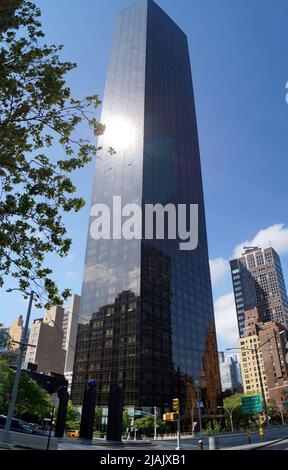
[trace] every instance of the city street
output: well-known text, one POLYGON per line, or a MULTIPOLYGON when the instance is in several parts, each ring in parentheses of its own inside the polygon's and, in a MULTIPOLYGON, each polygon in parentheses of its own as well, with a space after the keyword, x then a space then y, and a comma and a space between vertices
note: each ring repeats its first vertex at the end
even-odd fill
MULTIPOLYGON (((218 436, 219 444, 220 449, 226 450, 231 449, 236 449, 239 445, 239 450, 245 450, 252 447, 256 444, 268 443, 272 441, 284 440, 263 448, 269 450, 286 450, 288 447, 288 429, 287 425, 282 427, 274 428, 270 433, 266 430, 263 441, 259 436, 257 432, 251 433, 251 445, 249 445, 247 435, 245 434, 230 434, 218 436)), ((59 450, 143 450, 155 451, 168 450, 176 450, 176 439, 160 439, 156 441, 151 440, 149 445, 146 440, 144 445, 141 441, 134 442, 130 444, 126 441, 123 446, 111 446, 103 444, 97 445, 95 441, 94 445, 81 443, 76 439, 65 439, 57 445, 59 450)), ((184 437, 181 441, 181 448, 184 450, 198 450, 198 441, 202 438, 204 450, 208 450, 209 446, 209 439, 206 435, 201 438, 199 437, 194 438, 184 437)))

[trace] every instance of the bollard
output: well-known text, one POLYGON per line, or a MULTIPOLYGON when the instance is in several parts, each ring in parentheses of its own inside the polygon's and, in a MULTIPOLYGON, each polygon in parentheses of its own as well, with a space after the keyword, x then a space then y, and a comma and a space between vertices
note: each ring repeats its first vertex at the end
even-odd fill
POLYGON ((203 441, 201 440, 199 440, 197 446, 198 444, 198 450, 203 450, 203 441))
POLYGON ((219 449, 219 443, 218 439, 212 436, 210 437, 209 438, 209 450, 215 450, 219 449))

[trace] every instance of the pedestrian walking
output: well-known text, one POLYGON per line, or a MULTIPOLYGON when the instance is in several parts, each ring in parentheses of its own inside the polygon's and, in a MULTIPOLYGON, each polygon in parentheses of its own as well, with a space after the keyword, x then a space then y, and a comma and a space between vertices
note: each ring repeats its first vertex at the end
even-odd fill
POLYGON ((261 425, 259 428, 259 435, 262 440, 264 439, 264 430, 261 425))

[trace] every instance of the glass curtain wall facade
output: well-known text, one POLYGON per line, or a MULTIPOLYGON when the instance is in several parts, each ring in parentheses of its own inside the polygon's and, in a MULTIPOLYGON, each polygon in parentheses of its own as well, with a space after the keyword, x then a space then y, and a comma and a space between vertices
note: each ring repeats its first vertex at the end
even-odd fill
MULTIPOLYGON (((122 205, 136 203, 144 208, 146 204, 199 204, 199 240, 197 250, 181 252, 178 239, 169 241, 167 234, 163 240, 127 239, 120 239, 93 240, 88 233, 80 312, 82 319, 78 334, 73 378, 72 399, 81 405, 85 383, 92 378, 98 381, 98 405, 107 405, 110 385, 116 383, 123 387, 125 405, 133 407, 170 409, 173 396, 181 398, 182 411, 190 415, 191 402, 200 390, 207 412, 215 412, 221 396, 221 390, 208 255, 202 181, 196 118, 187 38, 178 26, 151 0, 142 0, 120 12, 117 18, 103 107, 102 122, 107 125, 107 133, 99 140, 104 150, 114 138, 116 155, 110 156, 105 149, 97 160, 92 203, 104 203, 112 207, 114 196, 122 196, 122 205)), ((90 227, 94 218, 91 210, 90 227)))

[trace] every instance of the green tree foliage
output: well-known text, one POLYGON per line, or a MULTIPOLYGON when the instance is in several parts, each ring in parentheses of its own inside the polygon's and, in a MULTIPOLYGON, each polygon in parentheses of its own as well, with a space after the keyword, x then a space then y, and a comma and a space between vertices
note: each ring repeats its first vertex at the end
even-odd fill
POLYGON ((66 419, 66 427, 67 429, 80 430, 80 417, 81 417, 80 413, 77 409, 73 404, 71 400, 69 400, 68 403, 66 419))
POLYGON ((124 431, 126 432, 126 429, 131 427, 131 417, 129 415, 128 410, 125 409, 123 412, 122 424, 123 430, 124 431))
POLYGON ((0 349, 6 349, 9 341, 9 336, 8 332, 3 329, 0 328, 0 349))
POLYGON ((77 409, 73 404, 71 400, 69 400, 68 403, 66 419, 66 421, 80 421, 80 413, 77 409))
POLYGON ((11 390, 11 382, 12 372, 9 368, 9 365, 7 360, 1 357, 0 360, 0 413, 2 413, 6 410, 7 404, 6 393, 10 392, 11 390))
POLYGON ((167 423, 164 421, 158 421, 157 424, 157 433, 161 435, 165 435, 164 434, 169 432, 169 428, 168 423, 167 423))
POLYGON ((0 219, 1 224, 0 243, 0 286, 3 285, 5 276, 9 274, 16 278, 21 289, 33 288, 39 295, 45 293, 50 303, 61 304, 69 294, 68 289, 61 293, 51 277, 52 271, 46 264, 45 256, 51 252, 63 257, 67 256, 71 243, 63 222, 63 214, 72 211, 79 211, 84 205, 83 199, 75 196, 76 189, 70 177, 74 171, 85 166, 98 152, 93 139, 79 138, 79 125, 82 133, 90 135, 90 128, 94 129, 94 136, 104 133, 104 127, 95 117, 96 108, 101 104, 98 96, 89 96, 81 100, 75 99, 66 83, 66 75, 77 66, 73 63, 61 61, 59 55, 63 46, 46 45, 39 20, 41 12, 33 3, 25 0, 2 0, 0 5, 0 219))
POLYGON ((241 399, 246 395, 242 394, 234 394, 224 399, 224 405, 227 409, 232 410, 232 409, 237 407, 241 408, 241 399))
POLYGON ((147 436, 153 435, 154 429, 154 417, 149 415, 147 415, 136 420, 134 425, 139 431, 143 433, 147 436))
MULTIPOLYGON (((45 417, 49 416, 51 410, 50 403, 50 397, 48 393, 33 380, 31 378, 28 374, 22 372, 20 380, 14 416, 20 418, 21 418, 25 415, 32 415, 36 420, 40 421, 45 417)), ((0 413, 6 414, 8 409, 9 398, 7 394, 11 393, 15 375, 15 371, 9 367, 9 363, 6 359, 0 358, 0 413)))
POLYGON ((221 423, 219 420, 213 419, 213 420, 208 422, 205 429, 204 433, 209 435, 218 434, 221 432, 222 428, 221 423))
POLYGON ((71 420, 73 421, 66 421, 66 430, 80 430, 80 421, 75 421, 71 420))
POLYGON ((41 420, 49 415, 51 409, 50 404, 50 395, 40 386, 24 372, 21 376, 20 383, 19 391, 17 399, 16 410, 17 415, 21 417, 25 414, 33 415, 41 420))
MULTIPOLYGON (((17 350, 10 350, 6 349, 8 350, 6 351, 1 352, 0 357, 1 358, 6 360, 9 364, 10 365, 16 365, 17 363, 18 358, 18 354, 17 350)), ((7 346, 9 347, 9 342, 7 346)))
MULTIPOLYGON (((235 429, 245 429, 250 426, 252 427, 256 425, 259 421, 259 416, 255 414, 251 414, 247 415, 242 414, 241 398, 245 396, 244 394, 235 394, 231 396, 224 399, 224 406, 232 412, 233 417, 233 421, 235 429)), ((230 419, 227 412, 225 412, 225 425, 227 429, 230 429, 230 419)))
POLYGON ((102 408, 98 406, 97 406, 95 411, 94 424, 94 431, 101 431, 102 421, 102 408))

